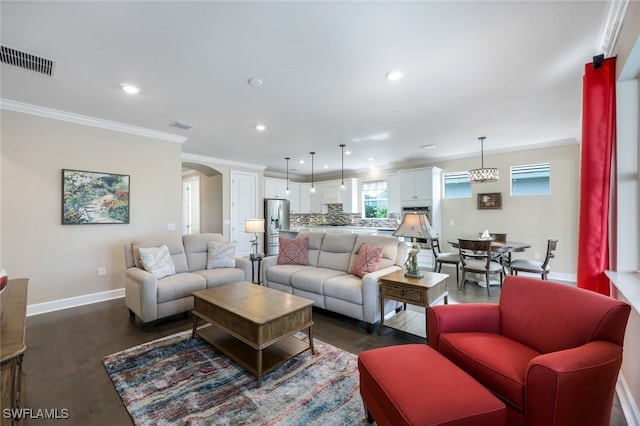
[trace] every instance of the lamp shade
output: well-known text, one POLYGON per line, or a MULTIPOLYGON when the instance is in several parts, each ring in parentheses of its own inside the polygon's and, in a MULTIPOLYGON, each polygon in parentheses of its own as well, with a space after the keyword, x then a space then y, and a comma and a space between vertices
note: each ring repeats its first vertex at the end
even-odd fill
POLYGON ((245 219, 245 232, 250 233, 261 233, 265 232, 264 225, 264 219, 254 218, 250 218, 252 219, 245 219))
POLYGON ((403 218, 401 223, 393 234, 395 236, 401 237, 422 238, 431 238, 436 236, 435 232, 431 226, 425 214, 411 213, 406 213, 403 218))

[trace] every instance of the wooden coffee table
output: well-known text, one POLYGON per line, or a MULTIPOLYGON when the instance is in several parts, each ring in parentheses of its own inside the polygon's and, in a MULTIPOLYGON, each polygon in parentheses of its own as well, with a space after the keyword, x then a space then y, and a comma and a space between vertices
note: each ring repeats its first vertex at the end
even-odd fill
POLYGON ((245 282, 237 282, 194 292, 193 328, 192 337, 199 336, 252 373, 257 376, 257 387, 261 386, 261 377, 288 360, 309 349, 314 355, 312 309, 313 301, 272 289, 245 282), (293 336, 296 332, 308 329, 309 344, 293 336), (199 318, 209 323, 209 327, 197 328, 199 318))
POLYGON ((442 300, 448 304, 447 274, 423 271, 424 277, 419 279, 406 277, 402 269, 380 277, 380 296, 381 318, 379 330, 379 336, 384 327, 392 328, 409 334, 428 339, 428 332, 427 315, 406 309, 406 303, 427 308, 442 300), (384 317, 384 307, 385 299, 396 300, 404 303, 404 309, 386 321, 384 317))

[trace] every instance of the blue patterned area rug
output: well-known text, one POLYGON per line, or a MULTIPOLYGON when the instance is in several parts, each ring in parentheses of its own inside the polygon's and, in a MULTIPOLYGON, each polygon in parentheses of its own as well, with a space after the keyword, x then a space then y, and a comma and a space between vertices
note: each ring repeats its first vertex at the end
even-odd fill
POLYGON ((359 378, 357 370, 357 357, 314 338, 315 356, 308 350, 263 376, 261 388, 256 388, 256 378, 200 338, 190 339, 191 331, 176 334, 104 357, 103 363, 135 425, 361 425, 366 424, 363 405, 359 392, 359 378))

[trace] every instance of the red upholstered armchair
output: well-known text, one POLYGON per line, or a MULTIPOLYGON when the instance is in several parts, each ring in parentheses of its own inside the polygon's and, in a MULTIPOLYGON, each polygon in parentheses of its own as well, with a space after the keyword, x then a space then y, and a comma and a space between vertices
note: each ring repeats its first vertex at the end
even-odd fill
POLYGON ((467 304, 435 306, 428 310, 429 344, 473 377, 506 403, 509 425, 609 425, 617 375, 622 361, 623 338, 631 306, 620 301, 589 291, 566 285, 526 277, 508 276, 503 283, 499 304, 467 304))

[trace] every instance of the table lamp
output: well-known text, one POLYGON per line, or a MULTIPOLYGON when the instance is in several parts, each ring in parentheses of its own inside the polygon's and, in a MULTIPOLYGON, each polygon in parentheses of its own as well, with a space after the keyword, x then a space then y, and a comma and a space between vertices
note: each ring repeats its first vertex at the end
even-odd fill
POLYGON ((257 233, 265 233, 264 224, 264 219, 254 218, 249 219, 245 219, 245 233, 254 233, 254 237, 251 241, 253 249, 250 255, 250 260, 257 260, 262 258, 262 253, 258 253, 258 238, 257 233))
POLYGON ((427 239, 432 238, 435 234, 425 214, 411 213, 406 213, 403 218, 399 226, 393 234, 394 236, 403 237, 408 237, 412 238, 413 244, 411 250, 409 251, 408 258, 405 264, 406 269, 405 276, 413 278, 422 278, 423 275, 418 265, 417 255, 421 250, 415 238, 427 239))

